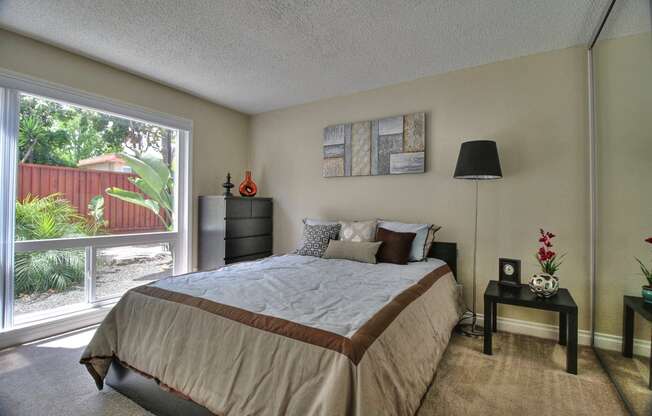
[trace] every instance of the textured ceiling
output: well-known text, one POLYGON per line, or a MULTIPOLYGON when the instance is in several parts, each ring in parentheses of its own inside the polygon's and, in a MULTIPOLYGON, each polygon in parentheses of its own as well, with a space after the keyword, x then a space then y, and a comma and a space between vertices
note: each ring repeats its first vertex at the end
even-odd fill
MULTIPOLYGON (((257 113, 392 84, 434 74, 549 50, 586 43, 607 0, 328 0, 316 1, 294 0, 238 0, 226 1, 204 0, 181 1, 177 0, 57 0, 0 0, 0 26, 129 71, 247 113, 257 113)), ((626 0, 643 3, 649 0, 626 0)))

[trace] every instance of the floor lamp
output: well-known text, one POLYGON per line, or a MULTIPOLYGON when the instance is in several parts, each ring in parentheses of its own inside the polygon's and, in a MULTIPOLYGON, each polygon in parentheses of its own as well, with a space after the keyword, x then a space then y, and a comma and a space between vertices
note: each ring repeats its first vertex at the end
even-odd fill
POLYGON ((454 178, 459 179, 474 180, 475 184, 475 219, 474 234, 473 257, 473 281, 472 294, 473 298, 472 311, 472 324, 468 327, 462 329, 465 334, 473 336, 483 336, 483 331, 476 324, 477 319, 476 310, 476 267, 477 247, 478 225, 478 181, 483 180, 490 180, 502 178, 502 174, 496 143, 490 140, 475 140, 462 143, 459 154, 454 174, 454 178))

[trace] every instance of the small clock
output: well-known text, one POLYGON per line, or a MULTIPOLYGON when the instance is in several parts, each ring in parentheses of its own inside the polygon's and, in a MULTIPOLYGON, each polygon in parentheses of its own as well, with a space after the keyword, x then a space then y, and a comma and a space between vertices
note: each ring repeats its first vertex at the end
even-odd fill
POLYGON ((512 287, 519 287, 521 283, 520 280, 520 276, 521 264, 520 260, 514 259, 499 258, 499 283, 501 286, 512 287))

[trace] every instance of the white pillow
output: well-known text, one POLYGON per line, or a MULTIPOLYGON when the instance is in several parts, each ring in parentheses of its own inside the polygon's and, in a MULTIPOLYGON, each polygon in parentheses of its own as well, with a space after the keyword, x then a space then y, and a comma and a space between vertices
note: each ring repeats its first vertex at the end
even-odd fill
POLYGON ((377 222, 376 220, 370 220, 366 221, 338 221, 341 227, 338 240, 356 242, 374 242, 376 234, 377 222))
POLYGON ((412 243, 409 261, 423 261, 427 255, 426 248, 427 239, 430 229, 434 226, 431 224, 416 224, 379 220, 378 222, 378 226, 396 232, 406 232, 415 233, 416 235, 412 243))
POLYGON ((433 225, 432 226, 429 232, 427 237, 426 242, 424 249, 424 260, 428 257, 428 253, 429 254, 433 244, 434 243, 435 233, 441 229, 441 226, 433 225))

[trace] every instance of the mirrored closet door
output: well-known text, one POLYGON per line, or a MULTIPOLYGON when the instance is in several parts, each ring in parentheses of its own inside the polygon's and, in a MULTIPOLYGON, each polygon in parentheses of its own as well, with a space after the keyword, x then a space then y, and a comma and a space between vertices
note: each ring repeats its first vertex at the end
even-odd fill
POLYGON ((652 371, 650 365, 650 344, 652 333, 652 275, 649 283, 644 274, 652 272, 652 240, 648 240, 652 235, 652 22, 649 0, 615 0, 605 12, 604 26, 597 28, 591 51, 592 93, 593 207, 594 319, 593 343, 598 356, 634 415, 652 415, 652 371), (645 287, 651 285, 647 303, 645 287))

